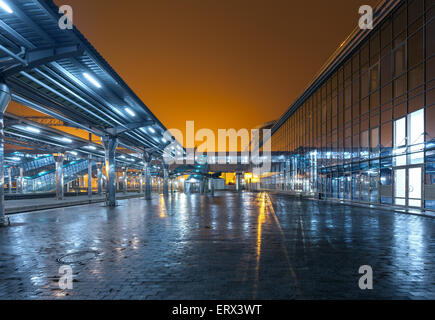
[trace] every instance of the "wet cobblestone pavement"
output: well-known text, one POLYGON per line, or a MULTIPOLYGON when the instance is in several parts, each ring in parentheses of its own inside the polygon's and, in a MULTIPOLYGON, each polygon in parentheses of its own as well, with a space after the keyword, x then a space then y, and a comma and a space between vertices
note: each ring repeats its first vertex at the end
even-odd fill
POLYGON ((215 196, 178 194, 165 198, 156 194, 151 202, 140 199, 122 200, 117 208, 109 209, 99 204, 50 210, 10 216, 13 226, 0 229, 0 299, 379 299, 435 299, 435 219, 425 217, 303 200, 277 195, 224 192, 215 196), (74 275, 73 290, 61 290, 58 285, 60 258, 71 265, 74 275), (358 284, 360 276, 358 270, 361 265, 370 265, 373 269, 373 290, 360 290, 358 284))

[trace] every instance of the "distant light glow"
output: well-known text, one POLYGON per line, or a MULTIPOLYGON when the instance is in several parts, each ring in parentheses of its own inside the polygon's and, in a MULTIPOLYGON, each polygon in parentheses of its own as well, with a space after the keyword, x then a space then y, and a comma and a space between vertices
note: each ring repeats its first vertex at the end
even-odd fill
POLYGON ((69 151, 67 152, 76 156, 78 155, 78 153, 74 151, 69 151))
POLYGON ((135 117, 136 115, 136 113, 131 109, 127 107, 127 108, 124 109, 130 116, 135 117))
POLYGON ((102 87, 100 83, 93 77, 89 74, 87 73, 83 73, 83 76, 90 82, 95 86, 98 88, 101 88, 102 87))
POLYGON ((0 0, 0 7, 5 11, 10 14, 14 13, 13 12, 13 11, 9 5, 7 4, 2 0, 0 0))
POLYGON ((161 139, 163 143, 167 143, 167 140, 164 138, 161 139))
POLYGON ((28 126, 27 125, 26 130, 27 130, 33 133, 39 133, 42 131, 39 129, 34 127, 28 126))
POLYGON ((155 133, 156 132, 154 128, 150 127, 148 129, 151 133, 155 133))
POLYGON ((96 150, 96 147, 91 145, 87 145, 89 146, 85 146, 85 148, 92 150, 96 150))
POLYGON ((11 159, 15 161, 21 161, 21 158, 19 157, 12 157, 11 159))

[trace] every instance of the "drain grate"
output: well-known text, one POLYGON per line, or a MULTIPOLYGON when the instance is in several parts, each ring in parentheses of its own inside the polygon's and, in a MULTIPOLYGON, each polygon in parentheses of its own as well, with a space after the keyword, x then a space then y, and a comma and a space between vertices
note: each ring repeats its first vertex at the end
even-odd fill
POLYGON ((57 259, 58 262, 64 264, 80 263, 85 262, 94 258, 97 256, 98 252, 90 250, 86 250, 88 251, 83 251, 75 252, 68 254, 65 255, 57 259))

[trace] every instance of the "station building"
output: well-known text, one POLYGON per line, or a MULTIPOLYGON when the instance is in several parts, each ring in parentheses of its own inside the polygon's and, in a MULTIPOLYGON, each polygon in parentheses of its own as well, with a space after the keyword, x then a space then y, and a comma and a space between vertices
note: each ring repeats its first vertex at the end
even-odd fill
POLYGON ((261 177, 261 188, 350 202, 435 210, 435 2, 431 0, 415 0, 401 1, 382 1, 374 11, 374 28, 370 30, 356 29, 338 49, 322 68, 308 87, 273 126, 271 140, 273 159, 272 170, 261 177))

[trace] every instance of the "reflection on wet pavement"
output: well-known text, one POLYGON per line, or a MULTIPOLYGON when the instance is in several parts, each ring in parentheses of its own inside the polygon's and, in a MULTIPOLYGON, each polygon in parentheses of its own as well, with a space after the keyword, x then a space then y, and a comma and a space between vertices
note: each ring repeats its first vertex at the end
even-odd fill
POLYGON ((168 197, 157 195, 149 202, 141 199, 123 200, 118 207, 110 209, 99 204, 51 210, 11 216, 13 227, 0 229, 0 299, 291 299, 376 298, 435 299, 435 220, 432 218, 303 200, 263 193, 243 193, 221 192, 215 196, 174 194, 168 197), (72 268, 74 281, 72 290, 60 290, 58 285, 60 257, 66 257, 72 268), (358 270, 361 265, 372 265, 374 276, 374 290, 360 290, 358 284, 360 276, 358 270))

